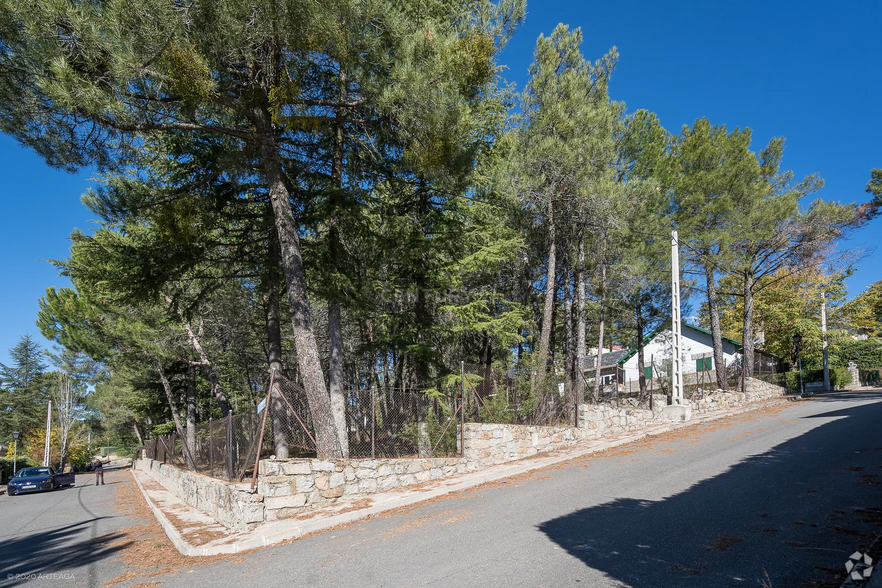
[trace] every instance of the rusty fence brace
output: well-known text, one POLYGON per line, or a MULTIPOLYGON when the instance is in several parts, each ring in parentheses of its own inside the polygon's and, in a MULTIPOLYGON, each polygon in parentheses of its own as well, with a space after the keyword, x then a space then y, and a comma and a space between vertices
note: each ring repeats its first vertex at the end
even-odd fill
POLYGON ((326 459, 326 457, 311 434, 306 426, 300 418, 297 412, 290 403, 280 389, 279 394, 289 408, 292 412, 299 423, 309 438, 313 443, 315 447, 317 452, 321 457, 322 459, 326 459))
POLYGON ((257 480, 260 456, 264 437, 267 416, 270 410, 270 400, 274 384, 275 368, 272 368, 270 382, 265 399, 264 414, 262 419, 255 460, 251 485, 251 489, 254 490, 257 480))
POLYGON ((498 423, 494 415, 485 401, 481 398, 473 384, 470 381, 467 376, 463 374, 464 379, 468 383, 470 388, 471 388, 475 395, 487 411, 494 423, 498 423))
MULTIPOLYGON (((435 452, 443 437, 446 432, 456 416, 458 412, 462 411, 463 414, 462 407, 463 409, 464 404, 460 402, 460 407, 456 410, 449 420, 447 424, 439 437, 439 438, 435 445, 432 449, 432 456, 434 456, 435 452)), ((464 451, 464 446, 462 446, 460 451, 464 451)))

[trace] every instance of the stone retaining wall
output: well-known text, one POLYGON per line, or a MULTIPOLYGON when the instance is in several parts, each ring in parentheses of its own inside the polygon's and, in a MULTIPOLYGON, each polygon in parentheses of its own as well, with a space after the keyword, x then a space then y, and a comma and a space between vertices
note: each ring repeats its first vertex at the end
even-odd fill
POLYGON ((234 530, 241 531, 247 530, 264 520, 264 506, 259 496, 250 492, 250 483, 242 484, 233 484, 184 470, 150 459, 137 459, 132 466, 147 473, 169 491, 188 504, 210 515, 220 523, 234 530))
POLYGON ((498 424, 465 423, 465 449, 464 454, 469 470, 477 469, 524 458, 543 452, 552 451, 581 441, 585 438, 583 430, 571 427, 551 427, 498 424))
POLYGON ((466 460, 461 458, 421 458, 417 459, 331 460, 310 459, 260 460, 257 491, 265 506, 265 520, 275 520, 292 517, 302 513, 304 509, 332 504, 342 497, 350 497, 354 495, 368 495, 452 476, 467 471, 466 460))
MULTIPOLYGON (((443 478, 560 449, 587 439, 595 439, 639 430, 662 422, 663 396, 654 400, 654 410, 631 407, 583 404, 579 408, 579 427, 550 427, 498 424, 466 423, 464 434, 465 445, 463 458, 365 459, 324 460, 313 459, 260 460, 258 486, 253 493, 249 484, 230 484, 148 459, 136 460, 135 467, 144 471, 188 504, 204 511, 226 526, 236 530, 248 529, 262 522, 294 517, 311 508, 330 505, 342 498, 383 492, 443 478)), ((694 413, 703 414, 782 396, 786 392, 783 388, 750 378, 747 382, 746 393, 718 391, 690 403, 694 413)))

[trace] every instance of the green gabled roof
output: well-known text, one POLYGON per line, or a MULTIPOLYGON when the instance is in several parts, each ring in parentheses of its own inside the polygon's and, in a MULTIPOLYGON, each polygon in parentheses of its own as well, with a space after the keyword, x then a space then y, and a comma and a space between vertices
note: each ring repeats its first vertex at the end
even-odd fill
MULTIPOLYGON (((661 331, 670 327, 670 321, 665 321, 650 333, 644 337, 643 342, 644 347, 652 341, 661 331)), ((685 327, 708 335, 713 335, 710 331, 689 324, 681 320, 681 328, 685 327)), ((618 365, 622 365, 637 353, 637 348, 632 349, 617 362, 618 365)), ((737 347, 741 347, 741 343, 732 339, 725 337, 721 337, 722 340, 731 343, 737 347)))

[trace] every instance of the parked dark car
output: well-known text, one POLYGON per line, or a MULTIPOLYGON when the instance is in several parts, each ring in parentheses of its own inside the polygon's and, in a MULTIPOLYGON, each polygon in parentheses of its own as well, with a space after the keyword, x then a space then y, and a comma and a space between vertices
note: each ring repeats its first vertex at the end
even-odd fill
POLYGON ((56 488, 64 486, 72 486, 75 481, 75 475, 73 472, 67 473, 56 473, 53 468, 44 466, 42 467, 36 467, 24 468, 18 471, 15 476, 8 482, 7 489, 7 493, 11 496, 23 493, 53 490, 56 488))

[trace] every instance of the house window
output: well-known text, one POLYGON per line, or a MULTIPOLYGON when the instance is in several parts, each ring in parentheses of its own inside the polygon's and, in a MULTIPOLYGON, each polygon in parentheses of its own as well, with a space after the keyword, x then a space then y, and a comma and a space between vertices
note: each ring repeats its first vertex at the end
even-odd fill
POLYGON ((696 371, 698 372, 709 371, 713 370, 713 357, 706 357, 704 358, 698 358, 696 361, 696 371))

